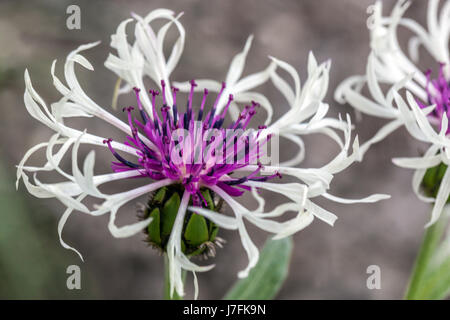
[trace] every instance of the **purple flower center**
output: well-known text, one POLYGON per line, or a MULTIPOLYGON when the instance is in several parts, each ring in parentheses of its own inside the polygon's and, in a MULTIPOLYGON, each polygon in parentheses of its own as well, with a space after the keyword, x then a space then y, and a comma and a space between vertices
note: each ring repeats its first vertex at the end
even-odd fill
POLYGON ((132 162, 124 158, 112 147, 110 138, 104 141, 118 161, 114 161, 111 166, 114 172, 133 170, 139 171, 136 177, 148 177, 154 180, 159 180, 168 178, 176 181, 191 193, 194 205, 206 204, 199 188, 217 186, 232 196, 239 196, 251 188, 243 184, 248 181, 266 181, 281 175, 277 172, 271 175, 260 176, 262 166, 260 160, 264 153, 271 136, 265 132, 267 126, 259 126, 257 130, 247 129, 250 121, 254 116, 259 104, 252 101, 251 105, 247 105, 237 118, 225 128, 224 123, 228 108, 233 100, 233 95, 230 94, 227 103, 221 112, 217 112, 218 103, 225 89, 225 82, 215 100, 213 107, 206 113, 205 106, 209 90, 204 89, 202 103, 196 115, 192 109, 194 89, 197 85, 192 79, 185 113, 179 113, 176 102, 178 89, 172 86, 173 106, 168 106, 166 102, 166 84, 161 80, 163 104, 158 114, 156 103, 156 98, 160 92, 150 89, 152 108, 152 117, 143 108, 140 98, 140 89, 134 88, 141 120, 133 118, 133 107, 127 107, 122 110, 128 114, 128 121, 132 135, 127 137, 125 144, 135 149, 138 161, 132 162), (255 164, 256 168, 247 175, 237 178, 231 176, 234 170, 255 164))
MULTIPOLYGON (((431 78, 432 71, 430 69, 426 71, 427 82, 426 86, 427 100, 427 104, 420 101, 417 102, 422 109, 430 105, 436 105, 436 107, 430 115, 432 117, 436 119, 440 125, 442 117, 443 117, 445 113, 447 117, 450 117, 449 111, 450 105, 450 82, 445 78, 444 71, 445 64, 440 62, 439 72, 438 77, 434 79, 431 78)), ((449 129, 447 135, 450 131, 449 129)))

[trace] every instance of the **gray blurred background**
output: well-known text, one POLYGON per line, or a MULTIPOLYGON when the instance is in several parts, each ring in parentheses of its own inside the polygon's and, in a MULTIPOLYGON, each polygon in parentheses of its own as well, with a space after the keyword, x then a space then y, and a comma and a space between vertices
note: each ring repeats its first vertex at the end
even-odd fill
MULTIPOLYGON (((59 59, 59 75, 66 55, 80 44, 100 40, 102 45, 84 54, 96 69, 95 73, 78 69, 79 79, 84 89, 99 105, 109 108, 116 77, 102 65, 109 52, 110 37, 119 23, 133 12, 143 15, 156 8, 165 7, 184 14, 181 20, 187 33, 184 53, 172 79, 187 80, 196 77, 223 80, 232 57, 242 49, 248 34, 255 34, 245 73, 257 72, 268 64, 268 54, 289 61, 305 80, 308 50, 313 50, 319 62, 332 58, 331 79, 328 97, 332 115, 349 112, 355 118, 352 110, 333 101, 332 96, 338 82, 355 73, 363 73, 369 49, 366 8, 373 0, 272 0, 266 1, 246 0, 234 1, 166 0, 90 1, 40 0, 28 1, 0 0, 0 11, 0 298, 60 298, 161 299, 163 280, 163 260, 157 252, 146 246, 141 235, 126 239, 115 239, 107 232, 107 217, 94 218, 81 214, 72 215, 63 233, 65 241, 82 252, 86 261, 82 263, 74 253, 60 247, 57 234, 57 221, 65 208, 55 200, 40 200, 28 195, 22 184, 16 193, 14 186, 15 166, 31 146, 49 139, 52 132, 29 116, 23 104, 23 70, 28 67, 35 87, 48 104, 60 97, 51 85, 50 68, 53 59, 59 59), (66 287, 66 266, 78 264, 82 271, 82 290, 69 291, 66 287), (74 3, 81 7, 81 30, 67 30, 66 25, 66 7, 74 3)), ((317 202, 340 217, 333 228, 317 220, 310 227, 294 236, 295 246, 288 279, 279 294, 278 299, 393 299, 402 297, 430 209, 416 198, 411 189, 412 171, 394 167, 390 159, 395 156, 416 156, 424 149, 409 137, 402 129, 368 151, 364 162, 355 164, 334 178, 331 193, 350 198, 362 197, 372 193, 389 193, 393 198, 379 203, 359 205, 340 205, 322 199, 317 202), (381 290, 369 290, 366 286, 366 268, 373 264, 381 266, 381 290)), ((221 231, 220 235, 228 241, 225 248, 218 251, 215 270, 199 275, 201 299, 219 299, 236 279, 236 273, 246 265, 247 259, 236 233, 221 231)), ((327 138, 310 136, 307 140, 307 155, 303 167, 316 167, 326 163, 338 150, 327 138)), ((362 141, 368 139, 384 122, 364 116, 355 129, 362 141)), ((278 116, 287 110, 286 102, 269 86, 264 86, 278 116)), ((415 1, 407 14, 423 23, 426 13, 426 1, 415 1)), ((99 148, 96 165, 102 172, 108 172, 111 154, 99 148)), ((131 206, 121 211, 120 223, 136 221, 136 212, 131 206)), ((113 135, 111 127, 94 120, 89 126, 106 136, 113 135)), ((261 247, 268 235, 249 226, 249 232, 261 247)), ((192 297, 192 279, 188 277, 188 297, 192 297)), ((387 8, 391 9, 395 1, 384 1, 387 8)), ((36 157, 36 164, 43 160, 36 157)))

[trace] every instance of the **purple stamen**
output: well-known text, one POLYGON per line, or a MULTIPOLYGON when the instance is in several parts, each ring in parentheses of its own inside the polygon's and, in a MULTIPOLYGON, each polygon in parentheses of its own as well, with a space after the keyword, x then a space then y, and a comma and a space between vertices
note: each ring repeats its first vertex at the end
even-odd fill
POLYGON ((203 97, 200 109, 198 115, 198 119, 196 120, 201 121, 203 116, 203 112, 205 104, 208 94, 209 93, 207 89, 205 87, 203 97))
POLYGON ((128 167, 133 168, 135 169, 141 167, 138 165, 128 161, 121 156, 115 151, 111 145, 112 138, 111 140, 110 138, 105 140, 104 139, 103 143, 108 145, 108 147, 111 152, 116 158, 118 160, 125 165, 130 166, 128 167))
MULTIPOLYGON (((245 167, 262 156, 260 145, 266 143, 270 139, 270 135, 261 141, 257 140, 265 126, 259 126, 258 130, 242 137, 241 133, 221 128, 234 96, 230 94, 222 112, 217 114, 217 107, 226 87, 225 82, 217 95, 214 104, 203 121, 208 90, 204 89, 203 96, 196 120, 193 116, 194 92, 197 85, 194 80, 190 80, 191 86, 186 105, 186 110, 182 113, 178 112, 176 99, 178 88, 172 87, 173 105, 168 107, 166 99, 166 83, 161 80, 161 89, 163 105, 160 109, 160 116, 157 111, 157 97, 160 92, 150 89, 153 121, 148 121, 150 118, 142 105, 139 88, 134 88, 138 108, 143 120, 143 124, 132 117, 133 107, 123 108, 124 113, 126 111, 131 134, 127 138, 124 144, 136 150, 137 164, 129 161, 118 154, 111 145, 111 138, 104 141, 118 162, 112 162, 112 169, 117 172, 139 169, 139 176, 146 177, 156 180, 167 178, 178 181, 192 195, 194 204, 208 206, 199 189, 216 185, 232 196, 239 196, 250 187, 243 185, 248 181, 258 181, 263 182, 281 175, 277 173, 270 176, 259 176, 262 166, 259 164, 257 169, 244 177, 234 179, 229 176, 234 170, 245 167), (188 131, 191 139, 172 139, 174 131, 179 129, 184 129, 188 131), (178 155, 181 161, 177 162, 171 156, 178 155), (199 126, 195 121, 201 121, 199 126), (144 143, 143 139, 149 142, 144 143)), ((236 121, 231 124, 228 129, 245 129, 255 114, 258 103, 252 102, 251 107, 247 105, 236 121)))
POLYGON ((133 89, 135 92, 137 102, 139 110, 143 110, 143 109, 140 98, 140 89, 135 87, 133 89))
POLYGON ((193 96, 194 90, 197 85, 195 82, 195 80, 191 80, 190 83, 191 86, 188 101, 188 111, 191 112, 192 110, 192 106, 193 96))

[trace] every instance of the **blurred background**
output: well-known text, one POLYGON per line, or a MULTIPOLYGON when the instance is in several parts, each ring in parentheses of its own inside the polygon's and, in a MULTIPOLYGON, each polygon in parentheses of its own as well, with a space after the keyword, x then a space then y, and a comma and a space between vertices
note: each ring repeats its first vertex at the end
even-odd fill
MULTIPOLYGON (((268 54, 293 64, 305 80, 308 51, 312 50, 320 62, 332 58, 331 79, 327 100, 331 106, 331 115, 350 113, 354 120, 356 114, 347 106, 338 105, 333 99, 333 93, 338 83, 350 75, 364 73, 369 48, 366 9, 373 0, 242 0, 238 1, 162 0, 95 1, 35 0, 0 0, 0 218, 0 298, 7 299, 80 299, 161 299, 163 280, 163 259, 156 251, 146 246, 141 235, 126 239, 113 239, 107 228, 107 217, 96 218, 76 213, 68 221, 63 235, 66 242, 81 251, 85 259, 83 264, 73 252, 61 248, 58 240, 57 221, 65 208, 55 200, 40 200, 30 196, 22 185, 15 191, 15 167, 29 148, 38 143, 48 140, 52 132, 29 116, 23 104, 23 71, 29 69, 35 87, 48 104, 60 98, 52 84, 50 68, 53 59, 58 59, 60 76, 65 55, 81 44, 101 40, 100 46, 84 54, 97 70, 93 72, 78 69, 79 80, 86 92, 100 105, 109 110, 116 77, 102 65, 109 52, 110 37, 119 23, 133 12, 143 15, 156 8, 165 7, 185 14, 181 19, 187 33, 184 53, 172 78, 179 80, 198 78, 224 79, 232 57, 242 49, 248 35, 255 35, 244 74, 259 71, 268 64, 268 54), (73 264, 81 266, 82 290, 66 289, 66 267, 73 264), (81 30, 67 30, 66 25, 66 9, 72 3, 81 7, 81 30)), ((391 200, 366 205, 340 205, 320 198, 319 204, 338 215, 339 219, 333 228, 317 220, 308 228, 294 236, 295 245, 288 279, 278 295, 278 299, 393 299, 402 297, 423 232, 423 227, 429 217, 430 208, 415 197, 411 189, 412 171, 394 167, 391 157, 416 156, 425 149, 401 129, 369 150, 363 163, 356 163, 333 179, 331 193, 352 199, 374 193, 392 194, 391 200), (370 290, 366 288, 367 267, 373 264, 381 267, 381 290, 370 290)), ((220 299, 236 278, 237 272, 247 264, 247 258, 236 233, 221 231, 220 236, 228 241, 214 260, 217 266, 211 271, 199 275, 200 299, 220 299)), ((308 136, 305 167, 319 167, 332 158, 338 149, 327 138, 308 136)), ((356 132, 362 141, 369 139, 384 122, 377 119, 364 116, 357 124, 356 132)), ((262 86, 275 108, 275 117, 289 110, 286 103, 271 86, 262 86)), ((407 14, 423 23, 426 15, 426 1, 414 1, 407 14)), ((108 172, 112 155, 100 148, 95 166, 102 172, 108 172)), ((112 128, 96 120, 88 120, 90 127, 106 136, 114 135, 112 128)), ((121 211, 122 223, 136 221, 136 210, 131 206, 121 211)), ((268 235, 249 226, 249 231, 260 248, 268 235)), ((188 297, 192 297, 192 283, 188 277, 188 297)), ((388 11, 396 1, 383 1, 388 11)), ((129 100, 125 97, 119 101, 119 106, 129 100)), ((37 157, 32 159, 41 165, 42 158, 37 157)), ((289 154, 291 146, 281 147, 289 154)))

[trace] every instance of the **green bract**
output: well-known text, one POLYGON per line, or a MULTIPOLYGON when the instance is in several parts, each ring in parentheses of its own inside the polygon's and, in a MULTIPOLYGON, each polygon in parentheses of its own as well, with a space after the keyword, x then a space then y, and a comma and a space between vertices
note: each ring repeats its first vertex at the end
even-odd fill
MULTIPOLYGON (((434 167, 429 168, 426 172, 422 181, 422 188, 424 189, 425 193, 428 197, 436 198, 438 192, 444 175, 448 167, 445 163, 441 163, 434 167)), ((450 203, 450 198, 446 201, 450 203)))
MULTIPOLYGON (((155 247, 159 248, 165 253, 167 246, 176 217, 184 189, 179 185, 172 185, 172 186, 160 188, 153 195, 146 206, 143 210, 143 218, 153 217, 153 219, 145 231, 147 235, 147 241, 155 247)), ((194 256, 202 254, 205 256, 214 256, 215 252, 215 244, 220 246, 221 239, 217 238, 219 227, 209 220, 198 214, 187 211, 182 233, 181 246, 184 253, 189 256, 194 256)), ((221 201, 216 202, 214 198, 214 193, 206 188, 200 191, 207 203, 207 208, 214 211, 219 211, 221 201)))

